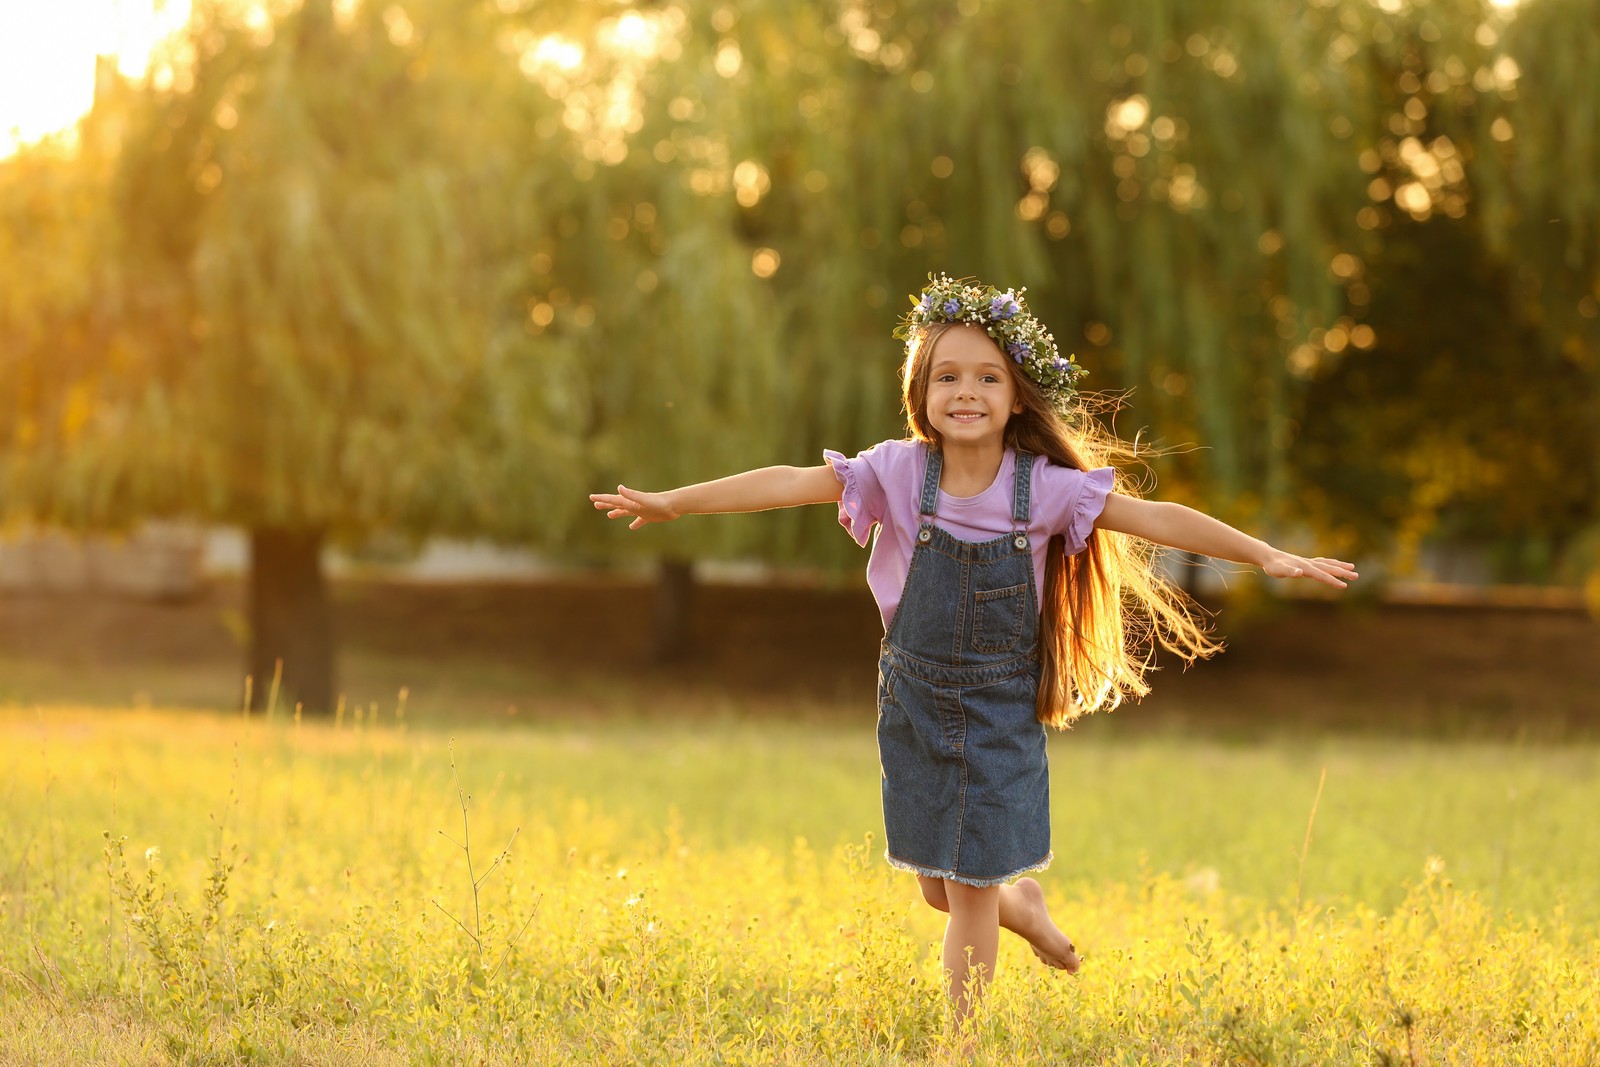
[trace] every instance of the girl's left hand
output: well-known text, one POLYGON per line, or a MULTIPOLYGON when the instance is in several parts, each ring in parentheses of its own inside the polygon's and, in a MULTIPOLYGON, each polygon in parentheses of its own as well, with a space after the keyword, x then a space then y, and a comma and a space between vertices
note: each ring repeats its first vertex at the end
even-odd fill
POLYGON ((1275 578, 1309 578, 1342 589, 1359 576, 1351 563, 1322 557, 1306 558, 1279 552, 1264 565, 1263 569, 1268 576, 1275 578))

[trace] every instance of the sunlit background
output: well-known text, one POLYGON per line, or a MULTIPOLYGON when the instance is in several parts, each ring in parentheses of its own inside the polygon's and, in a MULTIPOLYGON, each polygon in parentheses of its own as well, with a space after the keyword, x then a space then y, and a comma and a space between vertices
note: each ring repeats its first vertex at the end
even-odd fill
MULTIPOLYGON (((646 5, 222 0, 192 11, 186 2, 9 4, 0 16, 0 124, 8 271, 0 451, 8 461, 0 577, 24 587, 49 553, 29 539, 110 537, 181 519, 196 532, 136 533, 197 560, 196 574, 254 571, 267 558, 301 573, 314 606, 321 577, 382 564, 443 575, 589 567, 846 582, 860 560, 819 513, 743 517, 627 538, 591 524, 583 494, 593 484, 673 484, 760 463, 807 462, 822 447, 858 448, 899 432, 889 335, 904 299, 933 270, 969 271, 1029 286, 1030 300, 1101 390, 1127 391, 1118 429, 1172 449, 1155 467, 1160 492, 1276 538, 1299 537, 1362 560, 1375 596, 1514 598, 1575 605, 1600 593, 1600 523, 1594 514, 1594 428, 1593 137, 1583 136, 1594 65, 1566 59, 1565 0, 1414 5, 1402 0, 1317 0, 1286 25, 1271 3, 1242 4, 1221 22, 1210 9, 1087 6, 1067 25, 1060 10, 868 0, 754 8, 697 0, 646 5)), ((1249 580, 1205 569, 1177 574, 1198 593, 1248 595, 1249 580)))
POLYGON ((0 157, 14 152, 18 145, 70 129, 93 103, 96 56, 115 56, 120 73, 136 79, 145 73, 151 49, 160 39, 184 25, 190 11, 187 0, 59 0, 47 3, 9 2, 0 6, 0 157))
POLYGON ((1040 891, 1090 958, 1078 982, 1058 982, 1007 934, 991 1059, 1025 1062, 1163 1061, 1580 1063, 1594 1059, 1600 761, 1600 54, 1592 0, 1057 0, 194 0, 0 3, 0 1063, 369 1061, 375 1049, 420 1062, 945 1062, 939 914, 882 863, 873 701, 882 624, 862 576, 866 558, 831 506, 681 520, 631 533, 594 513, 590 490, 679 485, 766 464, 809 465, 903 435, 895 323, 932 270, 1019 286, 1105 405, 1087 413, 1137 445, 1123 487, 1197 507, 1286 549, 1353 558, 1363 576, 1346 594, 1174 555, 1160 567, 1214 615, 1225 653, 1186 669, 1162 656, 1149 698, 1050 738, 1055 862, 1040 891))

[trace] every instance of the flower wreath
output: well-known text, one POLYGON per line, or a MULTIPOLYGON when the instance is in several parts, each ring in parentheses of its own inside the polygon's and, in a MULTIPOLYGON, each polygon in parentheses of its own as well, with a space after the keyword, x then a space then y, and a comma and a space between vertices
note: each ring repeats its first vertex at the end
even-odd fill
POLYGON ((1057 408, 1065 408, 1076 392, 1074 383, 1086 372, 1070 354, 1062 357, 1050 332, 1027 309, 1022 297, 1025 289, 1002 291, 969 278, 953 279, 947 275, 930 273, 928 286, 911 299, 913 305, 893 335, 908 342, 917 332, 938 323, 963 323, 981 326, 1057 408))

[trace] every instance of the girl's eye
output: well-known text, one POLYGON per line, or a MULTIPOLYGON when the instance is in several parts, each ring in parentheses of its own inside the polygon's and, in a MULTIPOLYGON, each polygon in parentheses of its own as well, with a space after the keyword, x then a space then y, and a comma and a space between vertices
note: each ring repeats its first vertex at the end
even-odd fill
POLYGON ((954 375, 950 374, 941 374, 936 380, 940 382, 949 382, 954 380, 954 375))
POLYGON ((991 375, 985 375, 982 380, 988 384, 993 384, 998 383, 999 380, 997 376, 991 375))

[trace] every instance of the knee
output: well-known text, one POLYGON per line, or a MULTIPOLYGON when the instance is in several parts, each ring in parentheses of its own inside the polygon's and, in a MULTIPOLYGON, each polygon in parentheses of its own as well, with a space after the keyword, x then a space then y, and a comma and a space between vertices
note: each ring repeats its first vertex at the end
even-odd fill
POLYGON ((943 880, 923 876, 919 876, 919 884, 923 897, 927 904, 937 910, 944 912, 949 912, 949 903, 943 880))
POLYGON ((944 894, 948 910, 965 914, 998 909, 999 886, 974 887, 960 882, 948 881, 943 884, 944 894))

